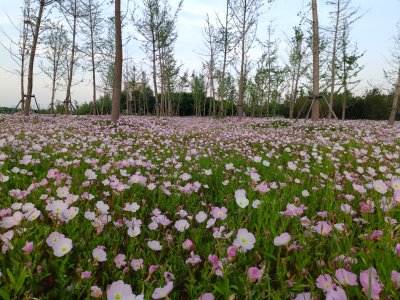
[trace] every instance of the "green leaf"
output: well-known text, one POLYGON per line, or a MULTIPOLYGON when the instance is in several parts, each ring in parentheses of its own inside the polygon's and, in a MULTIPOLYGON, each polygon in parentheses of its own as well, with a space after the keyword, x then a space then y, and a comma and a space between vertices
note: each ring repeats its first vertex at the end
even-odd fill
POLYGON ((26 278, 26 270, 24 267, 21 272, 16 282, 15 289, 17 293, 22 287, 26 278))
POLYGON ((11 282, 14 287, 15 285, 15 279, 10 270, 8 268, 6 271, 10 281, 11 282))
POLYGON ((0 297, 5 300, 9 300, 10 299, 9 292, 3 289, 0 289, 0 297))

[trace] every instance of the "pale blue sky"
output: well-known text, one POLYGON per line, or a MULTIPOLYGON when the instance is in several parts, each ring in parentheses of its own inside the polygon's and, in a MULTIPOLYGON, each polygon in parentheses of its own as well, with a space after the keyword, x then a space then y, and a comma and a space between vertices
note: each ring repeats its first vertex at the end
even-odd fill
MULTIPOLYGON (((360 6, 363 11, 367 11, 364 17, 353 26, 352 39, 358 43, 359 49, 366 52, 361 62, 366 66, 359 77, 363 80, 357 89, 359 93, 369 87, 369 82, 376 84, 384 83, 383 74, 383 69, 388 68, 387 59, 390 55, 390 49, 393 45, 393 37, 397 23, 400 18, 400 0, 353 0, 354 6, 360 6)), ((176 45, 176 56, 179 62, 183 64, 183 69, 199 69, 201 65, 201 58, 199 54, 204 53, 204 48, 202 44, 202 29, 205 24, 204 20, 206 13, 213 15, 215 11, 223 14, 225 2, 224 0, 184 0, 183 8, 179 15, 178 28, 179 36, 176 45)), ((272 6, 270 10, 266 12, 260 17, 258 29, 258 38, 263 40, 266 34, 266 28, 271 20, 276 26, 276 36, 282 40, 281 49, 283 57, 286 52, 284 43, 285 37, 284 33, 291 35, 293 26, 297 25, 299 21, 297 14, 309 1, 305 0, 277 0, 272 6)), ((0 106, 15 106, 19 100, 19 78, 0 69, 0 106)), ((12 31, 7 18, 5 12, 17 23, 20 18, 19 8, 24 0, 0 0, 0 24, 8 33, 16 35, 12 31)), ((43 74, 38 74, 34 83, 34 91, 41 106, 48 106, 50 97, 50 91, 46 86, 47 79, 43 74)), ((89 82, 73 87, 73 100, 79 102, 90 101, 91 95, 89 82)), ((127 51, 134 57, 135 61, 142 61, 147 64, 145 57, 137 42, 131 42, 127 51)), ((1 47, 0 52, 0 67, 11 70, 16 68, 6 51, 1 47)), ((323 26, 328 24, 327 14, 328 8, 323 0, 319 0, 320 22, 323 26)), ((254 49, 252 59, 256 60, 259 53, 258 49, 254 49)), ((64 92, 57 93, 57 99, 63 100, 64 92)), ((40 73, 39 60, 36 60, 36 72, 40 73)), ((0 36, 1 42, 8 44, 4 37, 0 36)), ((170 0, 175 4, 177 0, 170 0)), ((131 28, 129 33, 133 33, 131 28)))

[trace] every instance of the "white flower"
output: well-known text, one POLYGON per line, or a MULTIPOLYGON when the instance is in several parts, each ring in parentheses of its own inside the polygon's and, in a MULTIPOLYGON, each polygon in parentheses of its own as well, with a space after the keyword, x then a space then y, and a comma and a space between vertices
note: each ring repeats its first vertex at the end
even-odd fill
POLYGON ((187 173, 183 173, 180 177, 183 181, 186 181, 191 179, 193 177, 191 175, 187 173))
POLYGON ((39 217, 41 213, 41 211, 35 208, 33 208, 33 209, 29 211, 24 215, 27 220, 32 221, 39 217))
POLYGON ((204 174, 208 176, 211 176, 209 175, 213 174, 211 169, 207 169, 209 170, 204 170, 204 174))
POLYGON ((0 174, 0 182, 4 183, 8 181, 9 180, 9 176, 3 175, 1 172, 0 174))
POLYGON ((207 219, 207 214, 203 211, 201 211, 197 213, 195 217, 195 218, 198 223, 202 223, 203 222, 207 219))
POLYGON ((96 174, 93 170, 89 169, 87 169, 84 174, 88 180, 93 180, 97 179, 97 175, 96 174))
POLYGON ((140 226, 134 226, 133 228, 131 227, 128 228, 128 235, 131 237, 135 237, 139 235, 141 231, 140 228, 140 226))
POLYGON ((63 239, 59 239, 55 245, 53 246, 54 254, 55 256, 60 257, 64 256, 65 254, 69 253, 72 248, 72 240, 68 238, 61 238, 63 239))
POLYGON ((86 211, 84 215, 84 217, 88 220, 89 220, 93 221, 96 217, 95 213, 91 211, 86 211))
POLYGON ((246 197, 246 191, 242 189, 238 189, 240 190, 236 190, 235 193, 236 203, 237 203, 239 207, 244 208, 249 204, 249 200, 246 197))
POLYGON ((50 211, 55 214, 61 214, 68 208, 68 204, 61 200, 56 200, 46 206, 46 210, 50 211))
POLYGON ((124 209, 122 210, 126 211, 129 211, 134 213, 135 212, 138 210, 139 210, 140 206, 135 202, 134 202, 130 204, 128 203, 126 203, 124 209))
POLYGON ((291 238, 291 235, 289 233, 285 232, 286 233, 283 233, 279 236, 274 238, 274 245, 276 246, 280 246, 287 245, 291 238))
POLYGON ((173 287, 173 281, 169 281, 165 286, 160 288, 156 288, 153 293, 152 296, 153 299, 161 299, 166 298, 171 291, 172 291, 173 287))
POLYGON ((46 242, 50 247, 54 247, 55 244, 61 239, 65 238, 65 236, 64 235, 57 232, 52 232, 48 237, 46 240, 46 242))
POLYGON ((103 262, 107 260, 107 255, 105 251, 100 247, 96 247, 92 252, 92 255, 95 260, 99 262, 103 262))
POLYGON ((108 214, 109 206, 102 201, 97 201, 96 204, 96 208, 103 214, 108 214))
POLYGON ((287 163, 288 169, 295 171, 297 169, 297 165, 294 163, 290 161, 287 163))
POLYGON ((178 231, 182 232, 189 228, 190 225, 189 225, 188 221, 183 219, 184 220, 179 220, 175 222, 175 227, 178 231))
POLYGON ((253 234, 247 231, 249 230, 243 228, 238 230, 237 236, 233 243, 233 245, 239 248, 245 252, 250 249, 254 248, 254 244, 256 241, 256 240, 253 234))
POLYGON ((147 244, 150 249, 155 251, 159 251, 163 248, 162 247, 159 241, 148 241, 147 244))
POLYGON ((61 187, 57 188, 56 193, 57 191, 57 196, 60 198, 66 198, 69 194, 69 188, 65 186, 63 187, 61 187))

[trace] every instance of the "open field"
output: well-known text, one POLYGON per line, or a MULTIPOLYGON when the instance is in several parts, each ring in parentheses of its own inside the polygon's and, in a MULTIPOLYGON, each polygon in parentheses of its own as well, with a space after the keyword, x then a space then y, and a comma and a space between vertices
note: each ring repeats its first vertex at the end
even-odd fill
POLYGON ((388 127, 386 122, 351 121, 314 124, 302 121, 295 124, 285 120, 218 120, 194 118, 157 119, 153 117, 125 117, 116 125, 101 117, 23 117, 0 116, 0 248, 0 299, 88 299, 92 298, 115 299, 200 299, 312 299, 399 299, 400 278, 400 126, 388 127))

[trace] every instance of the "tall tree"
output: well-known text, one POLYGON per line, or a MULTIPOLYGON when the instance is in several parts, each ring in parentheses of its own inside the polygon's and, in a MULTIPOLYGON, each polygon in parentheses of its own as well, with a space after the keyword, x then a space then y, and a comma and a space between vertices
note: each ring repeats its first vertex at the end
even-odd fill
POLYGON ((306 74, 308 67, 307 60, 309 48, 307 44, 306 39, 302 30, 298 25, 294 29, 294 35, 289 41, 289 62, 287 67, 288 69, 290 80, 290 87, 289 118, 293 120, 294 114, 294 110, 297 98, 298 91, 301 78, 303 76, 306 74))
POLYGON ((122 33, 121 10, 121 0, 115 0, 115 18, 114 16, 115 22, 115 63, 114 84, 112 102, 112 114, 111 118, 112 122, 117 122, 119 118, 120 114, 120 100, 121 96, 122 74, 123 53, 122 50, 122 33))
POLYGON ((22 17, 21 22, 17 23, 8 15, 7 16, 8 21, 12 26, 15 31, 18 32, 18 39, 15 38, 15 36, 10 34, 0 27, 0 31, 6 39, 6 41, 10 43, 6 45, 6 42, 0 42, 1 46, 9 53, 10 57, 13 61, 17 67, 15 70, 11 70, 5 69, 4 70, 12 74, 17 75, 20 79, 20 95, 21 99, 18 105, 21 104, 22 111, 24 111, 25 92, 25 83, 30 44, 32 39, 31 30, 31 12, 32 14, 31 4, 32 0, 24 0, 24 4, 21 8, 22 13, 22 17))
POLYGON ((359 65, 359 60, 365 53, 358 53, 357 43, 353 47, 352 43, 351 45, 349 24, 345 20, 343 26, 341 30, 340 40, 338 45, 338 49, 340 49, 340 54, 338 57, 338 77, 340 85, 339 90, 343 88, 342 97, 342 120, 344 120, 346 112, 348 98, 351 94, 351 90, 361 81, 357 77, 359 73, 364 67, 359 65))
POLYGON ((68 38, 68 34, 61 23, 50 23, 44 36, 42 41, 45 46, 44 53, 44 57, 46 64, 41 61, 40 67, 44 74, 48 76, 51 81, 51 95, 50 108, 51 114, 54 114, 55 95, 61 79, 66 75, 67 71, 67 66, 66 62, 67 58, 67 50, 70 45, 70 41, 68 38))
POLYGON ((234 22, 238 32, 240 40, 239 45, 239 62, 240 66, 239 77, 239 86, 238 105, 237 103, 239 121, 241 121, 243 116, 245 87, 245 75, 246 55, 250 49, 254 40, 256 32, 258 19, 262 2, 261 0, 232 0, 231 4, 231 8, 234 18, 234 22))
POLYGON ((312 98, 313 96, 312 113, 312 121, 318 121, 319 119, 320 102, 319 99, 319 28, 318 15, 317 0, 312 0, 312 12, 313 44, 313 91, 312 98))
POLYGON ((158 94, 157 81, 157 33, 161 25, 161 21, 159 17, 161 8, 160 9, 159 0, 143 0, 143 5, 140 18, 133 17, 136 27, 138 31, 144 39, 143 42, 144 47, 148 54, 151 60, 152 66, 153 87, 155 99, 155 104, 156 116, 160 118, 160 106, 158 94))
POLYGON ((394 88, 393 101, 391 110, 389 118, 389 125, 394 125, 397 116, 399 112, 398 104, 400 95, 400 21, 397 25, 397 30, 396 35, 394 39, 395 41, 395 46, 392 52, 392 61, 391 61, 393 68, 393 72, 385 72, 385 76, 389 79, 391 74, 393 78, 397 77, 396 84, 395 82, 394 88))
POLYGON ((72 106, 71 99, 71 90, 76 63, 77 45, 78 18, 80 18, 82 13, 81 8, 77 0, 59 0, 60 7, 60 11, 62 12, 70 27, 72 39, 70 56, 68 73, 66 90, 66 94, 64 102, 64 110, 65 114, 70 114, 70 107, 72 106))
MULTIPOLYGON (((326 3, 334 8, 330 13, 331 18, 333 22, 333 39, 331 44, 332 46, 332 53, 330 67, 330 86, 329 103, 331 108, 333 108, 333 101, 335 89, 336 78, 337 72, 336 73, 337 59, 337 48, 338 44, 339 34, 343 29, 344 25, 348 27, 362 17, 359 14, 360 8, 353 8, 351 5, 353 0, 330 0, 326 3)), ((329 110, 327 118, 330 120, 332 117, 332 110, 329 110)))
POLYGON ((275 29, 272 24, 269 24, 267 30, 267 38, 265 42, 260 42, 263 52, 259 61, 258 66, 254 80, 255 84, 256 84, 259 95, 262 100, 261 104, 266 110, 266 116, 269 117, 270 115, 270 104, 271 104, 274 87, 277 82, 280 69, 278 65, 278 46, 279 40, 273 40, 275 29))
POLYGON ((236 33, 232 29, 232 17, 231 9, 230 0, 226 0, 226 9, 224 19, 222 20, 218 17, 219 29, 219 37, 217 40, 217 51, 222 53, 222 63, 219 81, 218 90, 218 95, 220 103, 219 115, 221 117, 225 116, 225 86, 226 81, 225 79, 228 66, 231 60, 229 56, 235 47, 238 41, 236 33))
MULTIPOLYGON (((24 105, 24 115, 29 117, 30 112, 33 87, 33 79, 34 63, 36 54, 36 50, 38 42, 40 30, 41 25, 44 11, 46 6, 50 5, 56 1, 54 0, 39 0, 39 5, 37 17, 34 21, 35 25, 34 28, 33 38, 30 51, 29 63, 28 72, 28 79, 27 86, 26 101, 24 105)), ((29 20, 29 22, 33 22, 33 20, 29 20)))
POLYGON ((211 22, 208 13, 206 19, 206 25, 203 31, 204 43, 207 49, 207 58, 208 74, 210 89, 210 97, 213 105, 209 108, 212 108, 212 114, 214 115, 216 114, 215 91, 215 77, 216 61, 217 35, 217 30, 211 22))
POLYGON ((102 45, 102 39, 98 38, 102 35, 102 29, 104 24, 104 20, 101 15, 101 7, 100 3, 96 0, 87 0, 81 3, 83 4, 84 17, 82 20, 85 35, 88 39, 83 48, 85 54, 90 57, 90 70, 92 74, 92 113, 93 115, 97 114, 97 107, 96 103, 97 95, 97 83, 96 77, 98 62, 96 58, 100 52, 102 45))

